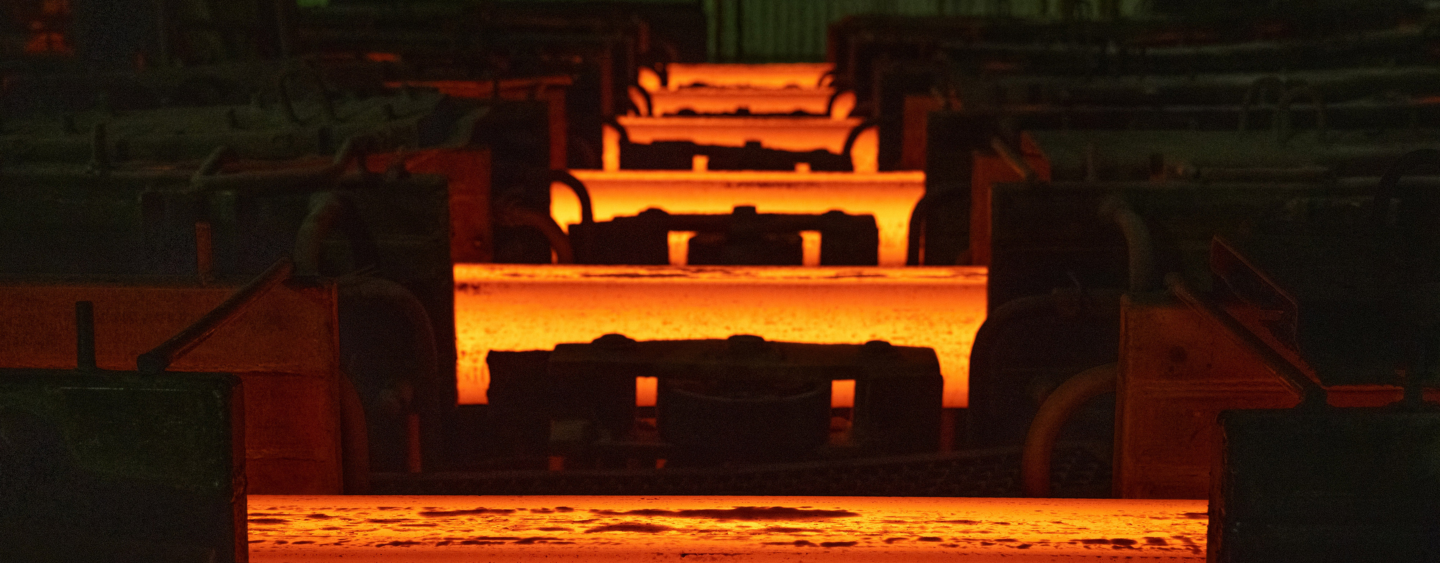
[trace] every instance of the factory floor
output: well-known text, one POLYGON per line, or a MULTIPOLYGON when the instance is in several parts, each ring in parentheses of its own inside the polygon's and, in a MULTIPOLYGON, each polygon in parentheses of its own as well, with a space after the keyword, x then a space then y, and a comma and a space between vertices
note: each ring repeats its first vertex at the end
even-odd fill
POLYGON ((249 496, 251 562, 260 563, 328 561, 361 562, 648 561, 769 561, 780 562, 877 561, 1164 561, 1204 560, 1207 524, 1205 500, 1014 499, 834 497, 437 496, 249 496))

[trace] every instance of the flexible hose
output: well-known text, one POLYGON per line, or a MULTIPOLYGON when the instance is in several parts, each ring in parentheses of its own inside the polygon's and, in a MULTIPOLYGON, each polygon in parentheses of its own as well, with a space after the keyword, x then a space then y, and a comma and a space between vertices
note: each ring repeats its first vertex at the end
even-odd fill
POLYGON ((551 183, 561 183, 571 190, 579 201, 581 208, 581 224, 588 224, 593 223, 593 206, 588 190, 582 181, 566 170, 552 170, 549 177, 551 183))
POLYGON ((1102 202, 1099 212, 1101 217, 1112 220, 1121 230, 1127 243, 1129 291, 1134 292, 1143 292, 1157 289, 1155 249, 1148 227, 1140 216, 1132 210, 1126 202, 1117 196, 1110 196, 1102 202))
POLYGON ((1049 394, 1032 421, 1023 446, 1021 468, 1024 496, 1035 498, 1049 497, 1051 493, 1051 470, 1054 445, 1066 422, 1085 404, 1093 398, 1116 391, 1118 372, 1117 364, 1112 363, 1085 370, 1071 377, 1049 394))
MULTIPOLYGON (((1119 300, 1122 293, 1114 290, 1093 290, 1084 292, 1073 290, 1058 290, 1051 294, 1022 297, 1004 303, 990 312, 976 333, 970 356, 970 378, 971 405, 967 413, 972 421, 969 430, 973 433, 989 430, 980 427, 1011 415, 998 405, 987 410, 985 405, 998 397, 996 376, 998 365, 996 356, 1006 328, 1012 323, 1041 317, 1056 316, 1088 316, 1110 318, 1118 316, 1120 308, 1119 300)), ((972 434, 973 443, 979 434, 972 434)))
POLYGON ((556 257, 556 263, 563 264, 574 264, 574 255, 573 248, 568 237, 555 220, 550 215, 516 206, 511 206, 502 213, 502 223, 509 226, 525 226, 533 228, 541 232, 546 238, 556 257))
POLYGON ((345 494, 367 494, 369 490, 369 475, 370 471, 368 433, 366 418, 362 402, 350 376, 342 373, 339 378, 340 394, 343 481, 345 494))
POLYGON ((355 266, 360 269, 380 263, 378 245, 360 217, 352 202, 343 193, 330 191, 313 194, 310 200, 310 211, 298 231, 293 254, 296 276, 314 276, 320 274, 320 261, 323 254, 323 244, 330 232, 337 227, 341 228, 350 244, 355 266))

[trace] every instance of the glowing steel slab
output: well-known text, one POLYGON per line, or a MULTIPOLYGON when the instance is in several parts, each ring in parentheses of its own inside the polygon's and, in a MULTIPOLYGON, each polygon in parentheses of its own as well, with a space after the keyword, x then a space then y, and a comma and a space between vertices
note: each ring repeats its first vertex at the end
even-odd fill
POLYGON ((489 351, 551 350, 556 344, 589 342, 605 333, 620 333, 637 340, 716 339, 738 334, 754 334, 775 341, 853 344, 879 339, 897 345, 935 348, 945 380, 944 403, 947 408, 967 406, 969 351, 985 313, 986 270, 982 268, 926 268, 748 267, 708 268, 504 265, 459 265, 455 266, 459 402, 466 404, 485 403, 490 378, 485 360, 489 351))
POLYGON ((249 496, 251 562, 372 561, 447 562, 545 560, 584 561, 1069 561, 1202 561, 1205 557, 1207 522, 1205 501, 1145 500, 1006 499, 847 497, 679 497, 249 496))
MULTIPOLYGON (((831 210, 875 216, 880 239, 879 262, 881 266, 905 266, 909 219, 915 205, 924 193, 925 176, 923 172, 850 173, 815 172, 617 171, 573 170, 572 174, 586 185, 592 200, 595 221, 607 221, 619 216, 634 215, 648 208, 657 207, 674 214, 728 214, 738 205, 754 205, 760 213, 821 213, 831 210)), ((558 184, 551 189, 552 216, 564 227, 581 222, 579 202, 568 188, 558 184)))
POLYGON ((851 131, 864 121, 859 118, 841 118, 800 116, 720 117, 696 116, 672 116, 658 117, 636 116, 617 116, 617 121, 625 130, 629 140, 633 143, 647 144, 659 141, 693 142, 701 145, 741 147, 752 141, 760 143, 761 147, 778 150, 804 152, 823 150, 838 154, 844 153, 845 143, 851 131))
POLYGON ((656 116, 677 114, 686 109, 702 114, 733 113, 742 108, 756 114, 784 114, 798 111, 809 114, 826 115, 829 108, 829 100, 833 93, 832 89, 785 89, 773 90, 746 88, 687 88, 679 90, 661 90, 650 93, 651 113, 656 116))
POLYGON ((825 63, 734 64, 692 64, 672 63, 665 66, 667 79, 666 87, 672 90, 694 85, 763 88, 819 88, 827 73, 833 71, 833 64, 825 63))

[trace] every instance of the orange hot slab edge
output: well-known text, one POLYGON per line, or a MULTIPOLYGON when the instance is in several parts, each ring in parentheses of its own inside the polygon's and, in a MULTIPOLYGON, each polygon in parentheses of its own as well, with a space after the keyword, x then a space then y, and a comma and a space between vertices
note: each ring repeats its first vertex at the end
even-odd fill
POLYGON ((442 562, 559 560, 566 561, 743 561, 770 562, 878 561, 1053 562, 1078 561, 1204 561, 1208 520, 1205 501, 839 497, 645 497, 290 496, 251 496, 248 500, 252 563, 327 561, 369 562, 410 561, 442 562))
POLYGON ((666 65, 667 87, 672 90, 691 85, 762 88, 814 88, 820 85, 826 74, 834 69, 833 64, 825 63, 732 64, 695 64, 673 63, 666 65))
POLYGON ((684 109, 703 114, 731 113, 742 107, 754 114, 784 114, 798 111, 810 114, 827 114, 833 90, 827 89, 813 89, 809 90, 791 89, 770 90, 743 88, 688 88, 680 90, 661 90, 650 93, 651 113, 656 116, 676 115, 684 109))
MULTIPOLYGON (((571 173, 586 185, 592 201, 595 221, 606 221, 619 216, 634 215, 648 208, 657 207, 674 214, 728 214, 738 205, 754 205, 760 213, 821 213, 835 209, 851 214, 872 214, 879 230, 879 266, 905 266, 908 240, 909 219, 915 205, 924 194, 925 176, 923 172, 848 173, 814 172, 803 173, 787 172, 594 171, 575 170, 571 173)), ((572 192, 557 183, 551 191, 553 217, 564 227, 580 222, 580 204, 572 192)))
MULTIPOLYGON (((933 268, 741 267, 688 268, 668 267, 489 265, 457 265, 455 302, 458 354, 458 393, 461 404, 486 404, 489 379, 486 357, 489 351, 548 350, 561 343, 584 343, 610 332, 641 340, 718 339, 737 334, 755 334, 770 340, 809 343, 854 344, 883 339, 897 345, 935 348, 945 380, 944 406, 955 408, 968 405, 968 358, 975 334, 985 317, 986 269, 969 267, 933 268)), ((654 397, 636 397, 643 405, 654 397)))
POLYGON ((822 150, 842 155, 850 132, 864 121, 860 118, 802 117, 785 116, 743 117, 671 116, 661 117, 637 116, 617 116, 617 121, 625 130, 629 140, 634 143, 650 144, 659 141, 677 141, 716 146, 742 147, 751 141, 759 141, 762 147, 779 150, 804 152, 822 150))

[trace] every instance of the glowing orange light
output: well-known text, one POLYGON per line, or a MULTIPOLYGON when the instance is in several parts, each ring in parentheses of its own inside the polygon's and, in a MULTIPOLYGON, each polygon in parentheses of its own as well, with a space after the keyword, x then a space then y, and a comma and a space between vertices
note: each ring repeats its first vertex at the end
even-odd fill
POLYGON ((713 87, 790 88, 810 89, 822 86, 822 79, 833 70, 833 65, 826 63, 739 64, 687 64, 674 63, 666 65, 666 72, 668 76, 667 87, 672 90, 699 84, 713 87))
POLYGON ((809 114, 826 114, 832 92, 828 89, 786 89, 772 90, 729 88, 688 88, 679 90, 661 90, 650 93, 652 115, 674 115, 686 109, 701 114, 720 114, 733 113, 743 108, 754 114, 786 114, 798 111, 809 114))
MULTIPOLYGON (((924 193, 925 175, 919 171, 875 173, 785 172, 598 171, 573 170, 575 177, 584 182, 591 196, 595 221, 606 221, 618 216, 634 215, 648 208, 657 207, 676 214, 723 214, 732 212, 736 205, 754 205, 760 213, 821 213, 831 210, 875 216, 880 239, 879 262, 881 266, 905 266, 910 214, 924 193)), ((551 191, 553 217, 564 227, 580 222, 580 206, 572 191, 556 184, 551 191)))
POLYGON ((776 341, 855 344, 879 339, 898 345, 935 348, 945 380, 944 406, 965 407, 968 400, 968 367, 970 347, 985 314, 986 271, 982 268, 880 268, 726 267, 704 268, 585 266, 484 265, 455 266, 459 401, 464 404, 484 404, 489 383, 486 355, 491 351, 549 350, 559 343, 588 342, 606 333, 619 333, 638 340, 712 339, 751 333, 776 341))
POLYGON ((249 496, 250 558, 255 563, 345 560, 358 562, 399 561, 451 562, 560 560, 613 562, 694 559, 752 561, 766 562, 797 561, 1087 561, 1121 559, 1128 561, 1203 561, 1208 524, 1206 501, 1172 500, 817 497, 418 496, 249 496))
POLYGON ((400 56, 394 53, 374 52, 364 53, 364 58, 372 62, 383 63, 392 63, 400 61, 400 56))
POLYGON ((826 117, 793 117, 789 116, 739 117, 674 116, 661 117, 620 116, 616 119, 625 130, 631 142, 645 144, 661 141, 685 141, 703 145, 741 147, 752 141, 760 143, 762 147, 779 150, 805 152, 816 150, 823 150, 842 155, 849 132, 864 121, 858 118, 833 119, 826 117))

